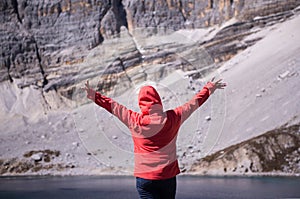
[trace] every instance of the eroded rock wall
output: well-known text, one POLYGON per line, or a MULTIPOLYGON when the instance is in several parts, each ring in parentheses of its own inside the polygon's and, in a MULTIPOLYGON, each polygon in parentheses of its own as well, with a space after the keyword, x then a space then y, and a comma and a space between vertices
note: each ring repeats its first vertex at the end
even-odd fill
MULTIPOLYGON (((241 21, 250 20, 254 17, 268 15, 295 8, 300 2, 296 0, 258 0, 254 1, 246 0, 143 0, 56 0, 52 1, 32 0, 2 0, 0 4, 0 41, 1 45, 0 56, 0 82, 6 80, 21 79, 20 87, 31 85, 43 88, 50 82, 53 75, 59 78, 57 74, 62 77, 73 75, 74 70, 70 70, 74 65, 82 63, 91 49, 101 44, 105 39, 109 39, 120 32, 122 25, 131 32, 136 28, 155 27, 171 30, 205 27, 222 23, 234 17, 241 21), (70 67, 66 70, 62 69, 61 65, 70 67)), ((208 50, 218 57, 217 61, 227 60, 226 56, 220 55, 213 49, 208 50)), ((216 47, 227 51, 228 45, 223 48, 216 47)), ((66 79, 62 87, 70 80, 66 79)), ((56 87, 50 86, 47 88, 56 89, 56 87)))
POLYGON ((1 38, 0 36, 1 49, 0 68, 1 73, 0 80, 2 80, 25 77, 25 81, 23 86, 34 84, 41 86, 47 84, 47 75, 51 72, 51 68, 59 68, 60 65, 65 64, 69 65, 81 62, 87 53, 88 50, 100 44, 104 40, 103 34, 107 28, 112 34, 126 23, 116 17, 117 23, 113 24, 111 19, 106 17, 112 10, 116 13, 121 12, 120 10, 115 11, 115 6, 118 6, 117 1, 100 0, 96 1, 66 0, 45 1, 35 0, 5 0, 0 2, 1 38))

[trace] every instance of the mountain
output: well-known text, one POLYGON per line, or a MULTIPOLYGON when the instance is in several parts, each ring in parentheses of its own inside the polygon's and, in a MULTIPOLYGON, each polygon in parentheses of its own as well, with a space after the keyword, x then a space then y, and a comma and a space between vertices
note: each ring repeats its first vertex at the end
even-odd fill
MULTIPOLYGON (((1 174, 33 173, 52 174, 57 173, 78 174, 121 173, 132 172, 132 142, 130 136, 115 119, 88 102, 80 88, 86 80, 90 80, 92 86, 135 110, 137 106, 135 96, 140 84, 147 83, 157 84, 166 108, 171 108, 187 100, 213 75, 223 78, 228 84, 226 90, 217 92, 190 120, 181 130, 178 141, 178 156, 182 170, 197 172, 196 166, 202 158, 220 156, 206 156, 220 153, 228 147, 246 142, 271 130, 299 123, 299 49, 299 1, 291 0, 256 1, 251 3, 243 0, 208 1, 204 0, 188 1, 136 1, 132 0, 92 1, 61 0, 49 1, 3 0, 0 4, 1 35, 0 72, 0 88, 1 152, 1 174)), ((291 168, 282 172, 296 173, 300 170, 291 168)), ((221 173, 224 173, 224 165, 220 165, 221 173)), ((238 161, 229 164, 238 164, 238 161)))

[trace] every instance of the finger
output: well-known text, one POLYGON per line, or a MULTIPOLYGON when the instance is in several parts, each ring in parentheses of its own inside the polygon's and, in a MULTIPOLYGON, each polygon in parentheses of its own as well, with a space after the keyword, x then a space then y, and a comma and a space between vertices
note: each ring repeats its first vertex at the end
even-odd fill
POLYGON ((226 84, 217 84, 217 88, 222 88, 226 87, 226 84))
POLYGON ((214 82, 215 78, 214 76, 211 80, 211 82, 214 82))
POLYGON ((216 81, 216 84, 218 84, 223 80, 221 79, 220 79, 216 81))

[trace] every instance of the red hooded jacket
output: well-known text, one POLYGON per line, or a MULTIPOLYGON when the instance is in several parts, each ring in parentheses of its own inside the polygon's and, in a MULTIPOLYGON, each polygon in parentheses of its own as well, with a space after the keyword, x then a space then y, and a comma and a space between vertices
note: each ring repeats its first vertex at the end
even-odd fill
POLYGON ((210 82, 205 85, 203 89, 199 92, 188 102, 172 110, 164 111, 160 97, 156 90, 151 86, 145 86, 140 89, 138 100, 141 113, 135 112, 118 103, 110 98, 92 90, 88 94, 88 98, 94 100, 96 104, 104 108, 114 115, 130 129, 134 144, 134 151, 135 161, 134 176, 146 179, 155 180, 159 180, 171 178, 180 173, 176 153, 176 141, 179 128, 188 117, 200 106, 207 100, 210 94, 210 89, 214 84, 210 82))

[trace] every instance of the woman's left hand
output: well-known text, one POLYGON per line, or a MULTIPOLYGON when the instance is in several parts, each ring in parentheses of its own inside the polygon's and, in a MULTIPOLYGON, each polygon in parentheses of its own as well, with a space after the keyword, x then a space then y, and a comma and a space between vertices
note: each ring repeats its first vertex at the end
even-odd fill
POLYGON ((85 87, 83 88, 87 93, 87 98, 91 99, 91 100, 95 101, 95 97, 96 91, 90 87, 89 82, 88 80, 85 84, 85 87))

